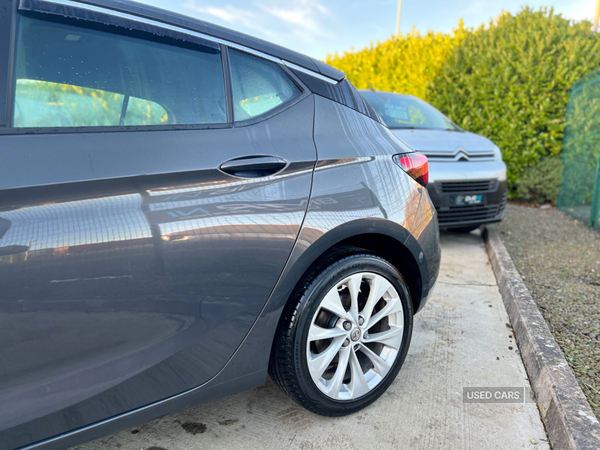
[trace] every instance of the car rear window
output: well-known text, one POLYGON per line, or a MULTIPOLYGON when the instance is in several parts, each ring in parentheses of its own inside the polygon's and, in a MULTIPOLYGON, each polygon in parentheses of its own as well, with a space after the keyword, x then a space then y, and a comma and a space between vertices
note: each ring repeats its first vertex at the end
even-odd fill
POLYGON ((41 20, 21 15, 19 20, 15 67, 13 118, 13 127, 67 127, 134 126, 179 124, 210 124, 227 122, 225 91, 220 50, 208 47, 185 48, 160 42, 41 20))
POLYGON ((382 92, 364 91, 361 93, 383 120, 388 127, 392 129, 427 129, 458 130, 457 126, 432 106, 420 99, 413 96, 382 92))

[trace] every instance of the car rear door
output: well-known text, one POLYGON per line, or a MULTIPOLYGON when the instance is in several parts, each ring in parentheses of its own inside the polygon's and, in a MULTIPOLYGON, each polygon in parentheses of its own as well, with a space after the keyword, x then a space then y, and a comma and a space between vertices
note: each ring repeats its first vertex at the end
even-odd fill
POLYGON ((214 377, 235 352, 265 304, 291 252, 305 214, 316 156, 312 133, 314 109, 313 98, 277 64, 240 51, 239 59, 246 61, 233 106, 227 49, 219 44, 130 20, 122 24, 105 12, 79 11, 77 7, 42 13, 35 6, 43 2, 28 1, 18 15, 14 31, 7 127, 0 131, 0 401, 0 448, 11 448, 42 440, 189 390, 214 377))

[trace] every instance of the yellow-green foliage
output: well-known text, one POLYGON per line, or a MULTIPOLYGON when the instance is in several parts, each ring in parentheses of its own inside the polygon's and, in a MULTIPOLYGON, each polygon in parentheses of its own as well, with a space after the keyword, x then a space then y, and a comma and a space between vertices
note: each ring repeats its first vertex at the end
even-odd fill
MULTIPOLYGON (((73 85, 41 81, 27 80, 19 80, 16 87, 14 127, 33 127, 40 126, 44 127, 89 126, 119 126, 125 95, 73 85)), ((168 115, 165 109, 159 105, 148 100, 130 97, 125 116, 124 125, 151 125, 168 123, 168 115)))
POLYGON ((519 177, 527 167, 535 165, 544 155, 559 155, 563 147, 566 107, 569 100, 569 92, 574 82, 600 65, 600 35, 591 31, 591 22, 573 23, 553 13, 551 9, 534 10, 526 8, 516 15, 504 14, 489 25, 468 34, 460 46, 455 48, 428 92, 427 97, 434 105, 446 113, 463 128, 487 136, 502 148, 504 159, 508 167, 508 179, 511 190, 516 186, 519 177))
POLYGON ((349 80, 359 89, 369 89, 369 84, 378 90, 411 94, 423 98, 426 93, 426 88, 435 77, 453 49, 465 38, 466 32, 461 21, 458 27, 452 35, 430 32, 422 36, 417 30, 398 37, 394 36, 385 41, 356 52, 346 52, 342 55, 329 55, 325 62, 345 72, 349 80))
POLYGON ((600 66, 600 34, 591 32, 591 22, 573 23, 545 8, 535 11, 530 8, 525 8, 516 15, 505 13, 491 23, 476 30, 460 27, 451 35, 429 33, 425 37, 413 32, 398 39, 394 38, 356 53, 347 53, 340 57, 330 57, 327 62, 348 73, 349 79, 359 87, 366 88, 368 80, 376 89, 414 94, 430 102, 466 130, 485 135, 501 147, 508 170, 508 178, 511 197, 516 195, 515 188, 521 175, 527 167, 532 167, 545 155, 558 155, 562 150, 565 125, 565 115, 571 87, 575 81, 600 66))

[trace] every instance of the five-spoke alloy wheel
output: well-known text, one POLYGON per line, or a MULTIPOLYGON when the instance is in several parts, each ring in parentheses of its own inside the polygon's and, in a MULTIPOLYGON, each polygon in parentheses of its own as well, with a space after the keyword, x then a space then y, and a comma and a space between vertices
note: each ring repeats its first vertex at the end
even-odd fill
POLYGON ((347 249, 343 255, 334 254, 321 266, 308 273, 285 311, 278 331, 270 365, 271 376, 285 392, 305 407, 319 414, 336 416, 348 414, 363 408, 378 398, 391 384, 403 363, 411 339, 413 310, 409 291, 400 273, 387 261, 377 256, 353 249, 347 249))

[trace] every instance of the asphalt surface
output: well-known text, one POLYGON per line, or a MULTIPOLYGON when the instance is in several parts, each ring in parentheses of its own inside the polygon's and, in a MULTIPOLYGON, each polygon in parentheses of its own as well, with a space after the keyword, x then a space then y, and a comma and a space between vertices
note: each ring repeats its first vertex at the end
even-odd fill
POLYGON ((509 403, 464 403, 462 387, 491 387, 528 388, 529 384, 480 234, 473 233, 466 235, 442 233, 442 270, 432 298, 423 311, 417 315, 411 347, 402 370, 388 391, 375 403, 361 412, 342 418, 320 417, 297 406, 270 381, 264 386, 211 403, 194 407, 77 447, 82 450, 119 448, 123 450, 238 449, 361 449, 365 448, 392 449, 549 449, 547 439, 536 404, 532 401, 509 403))

